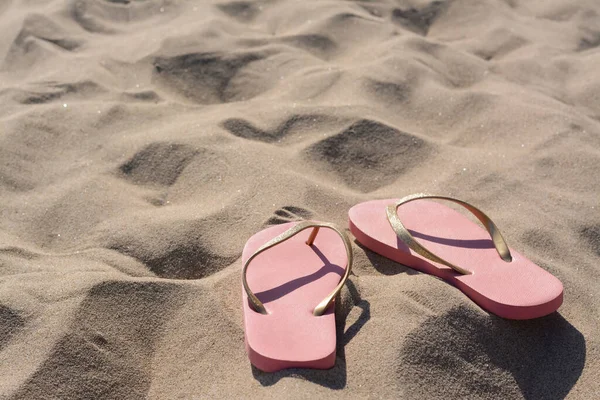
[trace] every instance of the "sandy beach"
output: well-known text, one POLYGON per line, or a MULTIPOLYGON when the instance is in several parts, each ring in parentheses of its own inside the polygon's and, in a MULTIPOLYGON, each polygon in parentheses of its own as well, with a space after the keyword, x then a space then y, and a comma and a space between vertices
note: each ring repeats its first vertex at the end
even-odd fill
POLYGON ((600 395, 600 2, 592 0, 305 1, 93 0, 0 0, 0 395, 2 399, 208 399, 216 398, 539 399, 594 399, 600 395), (477 205, 495 220, 510 245, 562 281, 565 301, 557 313, 529 321, 509 321, 489 314, 447 283, 390 261, 353 242, 354 271, 336 304, 337 360, 332 370, 295 369, 266 374, 252 367, 245 352, 241 300, 241 252, 248 237, 270 225, 305 219, 333 222, 347 229, 349 208, 362 201, 400 197, 420 192, 456 197, 477 205))

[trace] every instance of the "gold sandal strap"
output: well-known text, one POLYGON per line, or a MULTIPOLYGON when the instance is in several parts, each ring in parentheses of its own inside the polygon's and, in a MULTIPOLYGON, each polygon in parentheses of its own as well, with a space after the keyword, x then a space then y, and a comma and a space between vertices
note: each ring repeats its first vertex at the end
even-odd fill
POLYGON ((306 244, 311 246, 320 228, 327 228, 336 232, 342 239, 346 250, 347 258, 347 265, 344 275, 334 290, 321 301, 313 311, 313 315, 318 316, 322 315, 327 309, 342 288, 349 276, 351 270, 353 257, 351 244, 346 234, 335 225, 330 223, 304 221, 297 224, 264 244, 252 254, 244 264, 242 274, 242 283, 253 309, 262 314, 269 314, 263 304, 254 294, 249 288, 246 276, 248 267, 251 261, 262 252, 293 237, 302 231, 312 227, 313 231, 307 241, 306 244))
POLYGON ((447 266, 462 274, 472 274, 472 272, 451 263, 434 254, 419 243, 404 226, 398 217, 397 210, 400 205, 419 199, 437 199, 451 201, 464 207, 472 213, 483 225, 489 234, 500 257, 506 262, 511 262, 512 258, 508 246, 499 230, 489 217, 480 210, 473 206, 463 201, 449 197, 428 195, 424 194, 415 194, 404 197, 394 204, 387 206, 386 211, 389 223, 399 238, 412 250, 424 257, 430 260, 447 266))

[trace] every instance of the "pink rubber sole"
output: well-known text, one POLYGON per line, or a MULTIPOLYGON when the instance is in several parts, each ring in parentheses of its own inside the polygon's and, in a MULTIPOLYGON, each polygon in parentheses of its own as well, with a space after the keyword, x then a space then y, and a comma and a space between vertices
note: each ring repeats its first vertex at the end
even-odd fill
MULTIPOLYGON (((242 291, 246 349, 251 363, 259 369, 268 372, 294 367, 303 368, 327 369, 334 366, 336 355, 336 333, 334 305, 330 307, 324 315, 316 317, 312 313, 314 309, 337 285, 344 273, 347 259, 344 243, 335 232, 327 229, 320 229, 313 245, 309 246, 305 243, 310 233, 309 229, 280 244, 260 254, 250 263, 247 273, 247 280, 250 288, 265 306, 269 314, 265 315, 258 313, 251 308, 246 292, 242 291)), ((263 244, 296 224, 292 222, 267 228, 251 237, 246 244, 242 256, 242 264, 263 244)))
POLYGON ((398 215, 405 226, 420 243, 435 254, 474 273, 470 275, 461 275, 446 266, 432 262, 413 252, 398 238, 387 220, 385 208, 399 199, 387 199, 370 201, 358 204, 349 210, 350 230, 359 242, 369 249, 399 263, 440 278, 457 287, 483 309, 507 319, 530 319, 540 317, 556 311, 563 302, 563 285, 558 279, 514 250, 510 250, 513 258, 512 262, 506 263, 499 257, 487 232, 481 227, 462 214, 438 202, 427 200, 420 200, 405 204, 398 208, 398 215))

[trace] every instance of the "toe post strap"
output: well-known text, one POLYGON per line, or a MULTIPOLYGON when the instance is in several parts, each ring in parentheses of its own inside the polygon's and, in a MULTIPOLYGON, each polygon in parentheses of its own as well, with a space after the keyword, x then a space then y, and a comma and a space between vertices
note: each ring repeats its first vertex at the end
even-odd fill
POLYGON ((422 194, 414 194, 405 197, 385 208, 388 220, 392 228, 400 239, 412 250, 418 254, 430 260, 447 266, 461 274, 468 275, 473 273, 434 254, 419 243, 411 234, 402 223, 397 213, 397 209, 402 205, 420 199, 435 199, 453 202, 462 206, 472 213, 483 225, 489 234, 496 249, 501 259, 507 262, 512 262, 512 257, 509 248, 498 228, 488 216, 480 210, 472 205, 460 200, 443 196, 437 196, 422 194))
POLYGON ((347 266, 344 274, 340 281, 333 291, 329 294, 317 305, 313 311, 313 315, 318 316, 323 315, 343 287, 351 271, 353 254, 350 241, 345 233, 335 225, 330 223, 307 221, 302 221, 292 227, 261 246, 250 256, 244 264, 242 272, 242 280, 243 286, 251 306, 256 312, 267 315, 268 312, 263 304, 250 289, 247 280, 247 271, 249 266, 253 259, 263 252, 273 247, 290 239, 306 229, 314 228, 305 244, 311 246, 319 232, 320 228, 326 228, 335 231, 341 238, 345 247, 347 258, 347 266))

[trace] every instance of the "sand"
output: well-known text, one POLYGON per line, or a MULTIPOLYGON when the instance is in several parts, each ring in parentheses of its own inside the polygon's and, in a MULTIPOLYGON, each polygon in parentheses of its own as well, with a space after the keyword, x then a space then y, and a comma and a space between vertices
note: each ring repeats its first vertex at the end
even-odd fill
POLYGON ((98 398, 127 399, 255 398, 516 399, 597 398, 600 388, 600 5, 595 0, 313 1, 214 2, 174 0, 1 0, 0 9, 0 398, 98 398), (534 321, 507 321, 488 314, 446 283, 386 260, 354 243, 355 271, 337 303, 338 355, 335 368, 327 371, 289 370, 267 375, 251 367, 244 350, 240 284, 241 252, 247 238, 266 226, 296 219, 315 219, 347 226, 347 210, 359 201, 403 196, 417 191, 456 196, 479 206, 493 218, 511 245, 564 282, 566 300, 558 312, 534 321))

